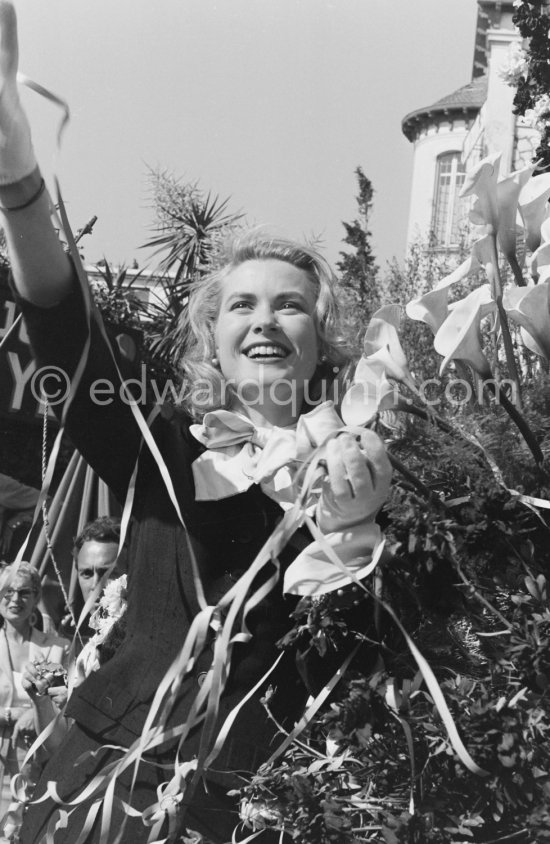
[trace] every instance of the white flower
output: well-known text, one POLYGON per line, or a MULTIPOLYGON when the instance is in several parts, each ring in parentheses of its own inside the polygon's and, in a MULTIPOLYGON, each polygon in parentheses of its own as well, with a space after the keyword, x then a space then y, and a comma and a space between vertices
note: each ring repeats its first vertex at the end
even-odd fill
POLYGON ((105 637, 115 621, 123 615, 127 607, 126 593, 127 587, 127 577, 124 573, 120 578, 108 581, 100 600, 97 608, 90 617, 89 624, 91 628, 97 630, 101 640, 105 637))
POLYGON ((108 581, 105 588, 100 602, 104 607, 111 618, 120 618, 126 610, 127 604, 126 600, 127 582, 127 577, 125 573, 118 579, 108 581))
POLYGON ((501 79, 511 86, 516 88, 521 78, 527 78, 528 70, 528 57, 526 53, 518 42, 513 42, 509 48, 508 62, 500 66, 498 73, 501 79))
POLYGON ((543 131, 550 118, 550 97, 548 94, 544 94, 536 101, 534 107, 525 111, 524 122, 528 125, 540 131, 543 131))
POLYGON ((270 805, 266 802, 262 800, 242 800, 240 808, 240 817, 244 824, 255 831, 277 826, 281 824, 282 820, 280 809, 275 805, 270 805))

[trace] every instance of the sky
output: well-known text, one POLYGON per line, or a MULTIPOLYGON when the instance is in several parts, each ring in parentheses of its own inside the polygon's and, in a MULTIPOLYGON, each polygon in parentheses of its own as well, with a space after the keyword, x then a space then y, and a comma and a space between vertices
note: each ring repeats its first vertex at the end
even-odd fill
POLYGON ((146 0, 14 0, 19 20, 20 70, 68 101, 72 118, 58 153, 55 141, 60 111, 27 89, 21 93, 32 126, 36 153, 50 188, 58 175, 73 230, 97 214, 93 235, 82 241, 86 260, 153 266, 151 252, 140 247, 151 237, 154 218, 147 173, 157 167, 230 201, 229 210, 244 213, 251 226, 261 224, 289 237, 320 239, 327 258, 334 264, 344 246, 342 221, 352 221, 357 213, 355 167, 360 166, 373 184, 375 195, 370 225, 375 256, 381 266, 394 257, 403 260, 408 216, 413 148, 401 132, 401 120, 408 112, 430 104, 471 80, 477 0, 146 0))

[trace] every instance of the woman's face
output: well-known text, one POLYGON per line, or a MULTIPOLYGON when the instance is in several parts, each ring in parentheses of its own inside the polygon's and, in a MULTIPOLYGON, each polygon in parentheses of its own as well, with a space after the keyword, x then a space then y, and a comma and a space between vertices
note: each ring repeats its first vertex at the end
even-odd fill
POLYGON ((223 376, 236 390, 242 401, 258 399, 260 385, 261 401, 283 401, 286 396, 301 407, 305 384, 314 374, 318 361, 319 343, 315 320, 316 293, 307 273, 282 260, 249 260, 236 268, 224 279, 215 336, 216 353, 223 376))
POLYGON ((31 615, 37 603, 37 596, 32 587, 32 581, 27 577, 18 575, 8 587, 0 603, 0 613, 6 621, 19 622, 27 620, 31 615))

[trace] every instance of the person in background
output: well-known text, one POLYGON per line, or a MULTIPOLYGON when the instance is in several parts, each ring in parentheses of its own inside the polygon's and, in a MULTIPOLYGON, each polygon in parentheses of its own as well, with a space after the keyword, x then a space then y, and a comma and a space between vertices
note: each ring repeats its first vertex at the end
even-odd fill
POLYGON ((86 675, 84 667, 89 656, 88 642, 98 634, 91 620, 97 613, 103 591, 109 581, 120 577, 122 573, 121 564, 117 559, 118 555, 120 534, 120 519, 116 517, 101 516, 85 525, 74 541, 73 552, 74 565, 77 579, 77 589, 73 606, 73 615, 69 614, 62 620, 61 631, 68 634, 73 618, 78 622, 83 609, 88 604, 88 619, 81 624, 77 634, 72 630, 70 635, 76 635, 76 650, 77 658, 69 667, 68 687, 52 687, 49 692, 59 710, 66 704, 68 690, 78 685, 86 675))
POLYGON ((24 484, 6 474, 0 473, 0 560, 12 563, 27 532, 31 528, 33 515, 39 496, 39 490, 24 484))
MULTIPOLYGON (((0 758, 1 787, 0 808, 0 833, 9 840, 17 831, 21 823, 23 806, 13 802, 10 790, 10 779, 20 771, 20 767, 32 740, 36 735, 31 701, 22 684, 24 666, 30 662, 51 662, 66 667, 69 647, 68 640, 35 629, 33 623, 41 591, 40 578, 37 571, 25 561, 4 567, 0 572, 0 614, 2 621, 0 633, 0 725, 1 735, 0 758)), ((25 774, 30 783, 35 782, 40 770, 40 765, 34 762, 27 767, 25 774)))
MULTIPOLYGON (((68 613, 62 620, 60 626, 61 633, 76 639, 72 650, 73 658, 68 666, 67 682, 62 684, 52 684, 53 676, 41 675, 39 666, 40 682, 37 686, 42 690, 38 696, 29 686, 36 680, 37 665, 27 665, 27 682, 24 687, 35 706, 35 724, 39 733, 63 709, 72 690, 83 681, 90 671, 98 667, 93 641, 89 648, 90 640, 96 640, 98 632, 91 618, 98 618, 98 610, 104 587, 113 579, 121 576, 121 570, 117 561, 120 533, 120 519, 109 516, 102 516, 88 523, 74 540, 73 551, 74 568, 77 579, 77 589, 73 606, 73 613, 68 613), (88 616, 80 626, 77 634, 74 627, 74 621, 78 622, 82 611, 89 601, 88 616), (46 692, 50 702, 44 698, 46 692)), ((46 747, 50 753, 55 743, 52 739, 46 747)))
MULTIPOLYGON (((68 667, 66 684, 58 685, 52 672, 45 671, 43 665, 37 661, 30 662, 24 667, 22 687, 28 695, 32 706, 36 731, 39 735, 63 710, 72 691, 112 656, 124 638, 126 601, 126 575, 120 575, 120 567, 116 563, 118 554, 120 534, 120 519, 109 516, 101 516, 86 525, 74 540, 73 556, 79 591, 73 606, 76 621, 88 601, 93 601, 88 622, 80 628, 77 638, 77 657, 68 667)), ((70 718, 59 717, 54 728, 44 741, 44 749, 50 756, 57 750, 65 736, 70 725, 70 718)), ((72 620, 70 613, 64 620, 67 626, 72 620)))
MULTIPOLYGON (((104 577, 108 574, 109 578, 118 577, 122 572, 121 563, 114 564, 117 559, 120 534, 120 519, 109 516, 101 516, 86 524, 74 540, 72 550, 73 564, 71 579, 74 591, 69 597, 72 612, 68 610, 57 578, 47 575, 42 582, 42 596, 40 611, 45 622, 43 629, 53 632, 58 629, 62 635, 73 637, 75 633, 75 624, 79 619, 85 604, 104 577)), ((84 620, 79 630, 78 643, 83 644, 92 634, 88 627, 88 622, 84 620)), ((100 590, 88 608, 88 617, 93 611, 100 597, 100 590)))
POLYGON ((117 560, 120 536, 120 518, 108 516, 101 516, 86 525, 75 539, 73 549, 73 557, 78 583, 78 589, 74 603, 74 613, 77 620, 83 608, 89 600, 93 600, 93 606, 89 607, 91 613, 99 601, 101 594, 100 584, 105 585, 105 580, 118 577, 122 574, 119 564, 114 565, 117 560))
POLYGON ((50 755, 58 749, 65 736, 70 725, 70 718, 59 717, 69 696, 92 672, 96 671, 114 655, 124 638, 126 626, 127 591, 127 579, 125 574, 116 579, 108 581, 99 602, 90 619, 90 627, 95 631, 93 636, 87 641, 79 655, 66 683, 61 686, 55 682, 54 664, 46 665, 38 660, 26 664, 22 678, 22 687, 29 696, 34 714, 34 723, 37 734, 41 734, 57 716, 57 722, 44 739, 44 749, 50 755))

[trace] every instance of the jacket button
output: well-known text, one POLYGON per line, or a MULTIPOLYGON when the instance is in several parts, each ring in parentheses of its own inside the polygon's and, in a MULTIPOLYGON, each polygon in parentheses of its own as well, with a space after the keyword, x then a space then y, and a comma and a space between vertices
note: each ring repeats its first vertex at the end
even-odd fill
POLYGON ((200 687, 202 686, 204 682, 208 672, 201 672, 197 677, 197 683, 200 687))

